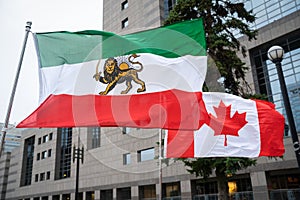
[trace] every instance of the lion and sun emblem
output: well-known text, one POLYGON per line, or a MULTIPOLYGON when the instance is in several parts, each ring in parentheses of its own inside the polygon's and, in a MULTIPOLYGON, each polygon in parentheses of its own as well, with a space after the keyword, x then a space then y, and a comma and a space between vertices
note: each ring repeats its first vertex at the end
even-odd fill
POLYGON ((125 82, 126 86, 127 86, 126 89, 121 92, 121 94, 127 94, 132 88, 132 81, 136 82, 135 83, 140 85, 140 86, 137 90, 138 94, 139 93, 146 91, 145 82, 141 80, 138 76, 138 72, 140 72, 144 69, 142 63, 139 62, 134 60, 141 55, 133 54, 127 57, 123 57, 118 59, 113 57, 107 59, 104 64, 103 69, 103 76, 101 76, 102 71, 99 71, 100 59, 96 67, 96 72, 94 76, 95 80, 107 85, 105 90, 98 93, 101 95, 106 95, 113 89, 114 89, 117 84, 120 84, 125 82), (139 66, 138 70, 135 66, 139 66))

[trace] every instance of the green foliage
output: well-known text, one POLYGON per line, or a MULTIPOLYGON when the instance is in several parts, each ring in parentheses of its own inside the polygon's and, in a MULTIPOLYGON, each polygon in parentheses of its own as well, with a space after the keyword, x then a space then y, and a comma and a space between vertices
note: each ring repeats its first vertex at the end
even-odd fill
POLYGON ((256 99, 268 101, 268 99, 267 95, 263 94, 246 94, 242 96, 247 99, 256 99))
POLYGON ((213 170, 217 170, 216 174, 224 175, 224 176, 228 177, 233 175, 238 171, 240 170, 256 164, 256 160, 247 158, 238 158, 229 157, 225 158, 208 158, 186 159, 181 159, 182 162, 188 167, 187 171, 192 174, 194 174, 198 177, 201 176, 205 181, 213 172, 213 170))
POLYGON ((195 19, 196 18, 203 18, 206 36, 208 54, 213 58, 220 73, 225 79, 224 85, 232 94, 240 95, 245 93, 244 89, 241 84, 247 85, 245 78, 245 74, 248 69, 238 56, 236 52, 239 51, 245 56, 246 49, 240 46, 240 43, 233 32, 247 36, 249 40, 256 39, 257 31, 250 29, 249 25, 255 21, 255 17, 252 15, 252 11, 247 11, 244 7, 244 3, 233 3, 229 0, 178 0, 177 4, 170 13, 169 17, 165 22, 165 24, 171 24, 179 21, 195 19))

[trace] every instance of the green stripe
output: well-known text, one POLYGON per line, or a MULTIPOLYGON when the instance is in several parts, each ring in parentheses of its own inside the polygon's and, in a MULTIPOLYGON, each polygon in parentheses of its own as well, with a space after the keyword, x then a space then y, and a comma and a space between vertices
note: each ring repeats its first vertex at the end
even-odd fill
POLYGON ((205 35, 202 20, 198 18, 197 20, 187 21, 163 27, 127 35, 121 36, 112 33, 100 31, 63 32, 36 33, 36 39, 41 67, 57 66, 64 64, 72 64, 105 58, 131 54, 132 53, 151 53, 169 58, 179 57, 185 55, 206 56, 206 48, 205 35))

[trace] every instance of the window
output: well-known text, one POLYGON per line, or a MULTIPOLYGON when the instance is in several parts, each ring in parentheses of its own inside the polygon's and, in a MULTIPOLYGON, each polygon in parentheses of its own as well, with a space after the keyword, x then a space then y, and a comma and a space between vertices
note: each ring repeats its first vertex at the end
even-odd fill
POLYGON ((128 25, 128 18, 125 18, 122 22, 122 29, 126 28, 128 25))
POLYGON ((86 194, 86 199, 92 199, 90 200, 95 199, 95 192, 93 191, 87 191, 86 194))
POLYGON ((53 139, 53 133, 50 133, 49 136, 49 141, 53 139))
POLYGON ((130 132, 130 128, 128 127, 122 127, 122 134, 128 134, 130 132))
POLYGON ((45 173, 43 172, 44 173, 40 173, 40 181, 44 181, 45 179, 45 173))
POLYGON ((130 199, 131 199, 131 188, 129 187, 125 187, 127 188, 117 188, 117 200, 130 199))
POLYGON ((123 154, 123 165, 127 165, 131 163, 131 157, 130 153, 126 153, 128 154, 123 154))
POLYGON ((92 128, 88 128, 88 149, 90 149, 97 148, 101 146, 101 127, 90 127, 92 128))
POLYGON ((48 171, 46 175, 46 179, 49 180, 50 178, 50 171, 48 171))
POLYGON ((43 151, 41 157, 41 159, 43 159, 47 158, 47 151, 43 151))
POLYGON ((49 142, 48 141, 48 135, 44 135, 46 136, 43 136, 43 143, 49 142))
POLYGON ((42 144, 41 143, 41 138, 38 138, 38 145, 42 144))
POLYGON ((141 162, 149 160, 153 160, 155 156, 155 153, 154 148, 151 148, 147 149, 138 151, 138 162, 141 162))
POLYGON ((37 153, 37 160, 40 160, 40 153, 37 153))
POLYGON ((109 190, 101 190, 100 193, 100 199, 113 199, 113 190, 111 189, 107 189, 109 190))
POLYGON ((52 149, 49 149, 48 152, 48 157, 51 157, 52 149))
POLYGON ((156 199, 156 192, 155 185, 146 185, 144 186, 139 186, 139 196, 143 199, 156 199))
MULTIPOLYGON (((300 130, 300 116, 299 112, 300 100, 300 96, 298 92, 295 93, 296 90, 300 91, 300 73, 299 62, 298 62, 300 54, 300 40, 299 36, 300 32, 299 30, 288 34, 280 38, 276 39, 276 43, 272 41, 261 46, 251 50, 250 53, 252 61, 253 73, 254 78, 257 82, 256 89, 262 94, 268 95, 269 101, 273 102, 276 106, 276 110, 280 112, 285 116, 285 108, 283 103, 279 80, 278 81, 277 71, 275 66, 267 57, 267 52, 270 47, 270 44, 274 44, 282 46, 285 51, 285 56, 282 61, 283 69, 284 74, 290 102, 294 118, 297 131, 298 133, 300 130)), ((289 136, 290 134, 287 128, 284 136, 289 136)))
POLYGON ((100 127, 96 127, 92 128, 92 148, 95 148, 100 147, 100 137, 101 131, 100 127))
POLYGON ((39 176, 39 174, 35 174, 35 182, 38 182, 39 176))
POLYGON ((22 186, 31 185, 32 178, 32 174, 34 155, 34 146, 35 136, 32 136, 32 137, 25 139, 24 143, 23 156, 23 160, 21 174, 21 181, 20 185, 22 186))
POLYGON ((57 146, 56 157, 58 161, 56 164, 55 175, 55 179, 58 179, 69 178, 71 174, 71 169, 72 149, 72 128, 58 128, 57 133, 57 146))
POLYGON ((53 195, 52 198, 52 200, 60 200, 60 195, 53 195))
POLYGON ((71 194, 63 194, 62 196, 62 200, 70 200, 71 198, 71 194))
POLYGON ((163 192, 163 197, 177 197, 181 196, 180 187, 180 183, 178 182, 174 182, 172 183, 167 183, 163 184, 162 188, 163 192))
POLYGON ((127 8, 128 8, 128 0, 126 0, 122 2, 121 6, 121 10, 123 10, 127 8))

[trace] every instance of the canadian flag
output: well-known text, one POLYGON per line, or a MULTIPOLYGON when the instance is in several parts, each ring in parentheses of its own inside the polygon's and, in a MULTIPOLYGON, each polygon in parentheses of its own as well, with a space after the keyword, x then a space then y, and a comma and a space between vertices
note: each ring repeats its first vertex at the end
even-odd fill
POLYGON ((282 156, 284 152, 283 136, 284 130, 284 117, 275 110, 274 104, 265 101, 244 99, 240 97, 224 93, 202 93, 208 117, 206 123, 205 121, 198 131, 172 130, 168 130, 166 137, 166 145, 165 149, 166 157, 171 158, 215 157, 247 157, 272 156, 282 156))

